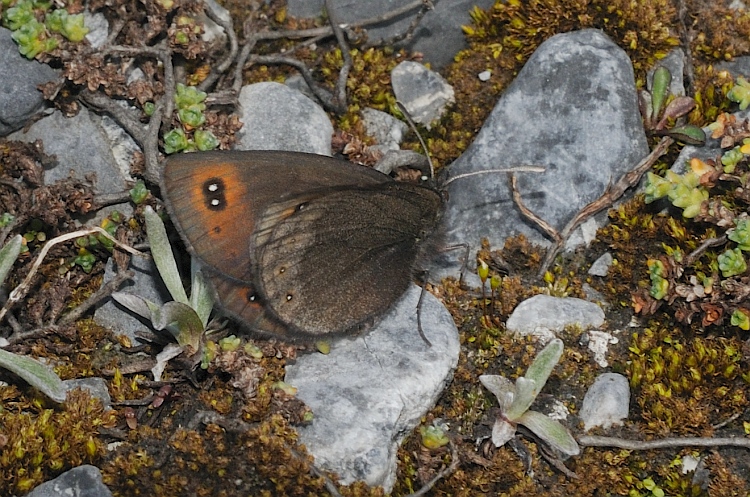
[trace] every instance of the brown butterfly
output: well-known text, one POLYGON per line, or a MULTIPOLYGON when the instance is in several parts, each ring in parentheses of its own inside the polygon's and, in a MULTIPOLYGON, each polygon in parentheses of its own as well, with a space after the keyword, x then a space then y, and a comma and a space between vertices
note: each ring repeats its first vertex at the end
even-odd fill
POLYGON ((324 156, 287 151, 237 151, 181 154, 169 157, 162 173, 161 189, 170 215, 192 255, 200 261, 222 307, 253 330, 287 339, 302 338, 312 339, 357 331, 375 322, 405 291, 412 280, 412 273, 423 240, 438 227, 444 198, 431 187, 397 181, 373 169, 324 156))

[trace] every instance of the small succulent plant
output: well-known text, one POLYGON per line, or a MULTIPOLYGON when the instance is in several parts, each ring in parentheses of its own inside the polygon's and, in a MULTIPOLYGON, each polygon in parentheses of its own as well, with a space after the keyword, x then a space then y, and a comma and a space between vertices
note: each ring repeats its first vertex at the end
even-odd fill
POLYGON ((727 98, 731 101, 739 103, 740 110, 745 110, 750 104, 750 83, 740 75, 737 79, 736 83, 727 94, 727 98))
POLYGON ((90 30, 85 26, 83 14, 69 14, 67 10, 62 8, 51 10, 52 3, 36 0, 19 0, 14 2, 2 2, 11 5, 3 11, 2 20, 3 25, 11 30, 11 37, 18 44, 19 52, 31 60, 41 53, 47 53, 57 48, 59 38, 54 35, 58 34, 72 42, 81 42, 90 30), (43 18, 44 22, 39 21, 43 18))
POLYGON ((554 367, 558 363, 563 351, 563 342, 559 339, 553 339, 536 357, 524 376, 518 378, 515 383, 505 377, 497 375, 483 375, 478 378, 485 387, 497 397, 501 414, 495 421, 492 431, 492 441, 495 446, 501 447, 515 436, 517 425, 521 424, 530 430, 543 441, 566 457, 578 455, 580 450, 576 441, 567 429, 563 425, 543 414, 528 409, 544 386, 554 367))
POLYGON ((673 205, 682 209, 684 218, 693 218, 700 214, 702 203, 710 197, 706 188, 701 185, 701 176, 700 171, 696 172, 694 165, 700 162, 691 162, 690 170, 681 175, 668 170, 663 178, 651 172, 647 173, 647 182, 645 188, 645 202, 650 203, 662 197, 668 197, 673 205))
POLYGON ((219 143, 217 138, 210 131, 197 129, 207 121, 204 112, 206 108, 205 101, 207 94, 192 86, 187 86, 178 82, 174 99, 177 110, 177 116, 184 128, 176 128, 171 130, 164 135, 164 147, 167 154, 183 151, 193 151, 198 150, 203 151, 212 150, 218 147, 219 143), (192 130, 192 138, 188 136, 192 130))

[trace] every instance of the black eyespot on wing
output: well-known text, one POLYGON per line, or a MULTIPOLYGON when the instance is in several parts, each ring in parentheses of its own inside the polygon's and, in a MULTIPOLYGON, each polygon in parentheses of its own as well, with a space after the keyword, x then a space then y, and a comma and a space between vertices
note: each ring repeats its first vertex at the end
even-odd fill
POLYGON ((227 203, 225 194, 226 190, 226 186, 223 179, 216 177, 207 179, 203 184, 202 189, 205 205, 206 208, 212 211, 221 211, 227 208, 227 203))

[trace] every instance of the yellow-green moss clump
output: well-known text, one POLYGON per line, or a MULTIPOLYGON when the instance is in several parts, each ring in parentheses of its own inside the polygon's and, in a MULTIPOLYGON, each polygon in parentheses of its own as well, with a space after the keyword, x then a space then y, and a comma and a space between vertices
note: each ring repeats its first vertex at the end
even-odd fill
POLYGON ((673 435, 711 436, 713 432, 712 426, 721 422, 738 412, 742 412, 747 404, 750 393, 750 374, 743 370, 742 359, 742 342, 736 338, 705 338, 698 336, 686 337, 682 329, 647 329, 633 334, 630 346, 630 362, 628 372, 638 406, 645 423, 645 431, 663 436, 673 435))
POLYGON ((41 400, 24 394, 14 386, 0 387, 0 423, 2 430, 0 437, 0 495, 24 494, 36 486, 72 468, 86 463, 95 464, 100 461, 105 451, 104 444, 98 437, 98 428, 113 427, 115 421, 114 411, 105 412, 99 400, 91 399, 88 393, 77 390, 69 393, 67 401, 61 407, 45 408, 41 400))

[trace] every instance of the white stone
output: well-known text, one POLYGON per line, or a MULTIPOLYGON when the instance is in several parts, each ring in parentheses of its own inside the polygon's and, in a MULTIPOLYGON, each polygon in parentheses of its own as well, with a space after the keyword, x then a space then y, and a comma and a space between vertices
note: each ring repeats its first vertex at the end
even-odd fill
POLYGON ((580 411, 579 416, 584 423, 584 430, 587 431, 595 427, 600 427, 607 429, 614 425, 619 425, 628 417, 630 393, 628 381, 625 376, 615 373, 604 373, 597 378, 585 395, 580 411))

